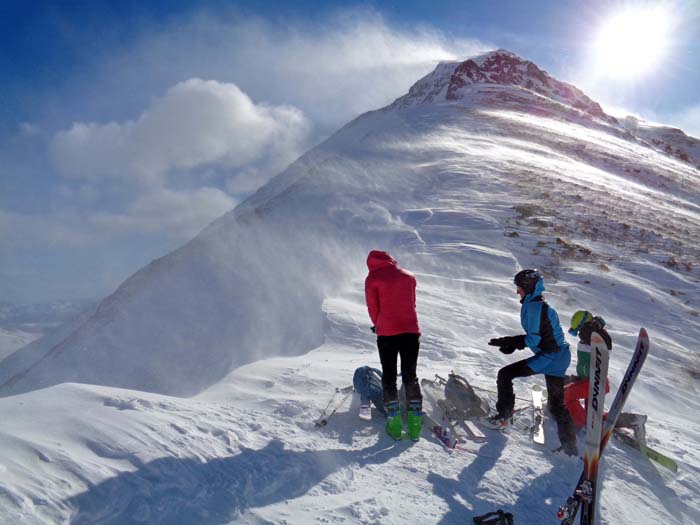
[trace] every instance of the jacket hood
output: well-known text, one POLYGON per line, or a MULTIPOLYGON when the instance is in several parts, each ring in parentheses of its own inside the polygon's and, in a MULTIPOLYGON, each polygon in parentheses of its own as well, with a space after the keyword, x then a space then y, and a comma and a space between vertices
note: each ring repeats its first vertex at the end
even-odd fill
POLYGON ((521 303, 527 303, 542 295, 545 290, 544 280, 541 276, 536 283, 533 292, 525 296, 521 303))
POLYGON ((387 252, 375 250, 372 250, 369 254, 367 258, 367 264, 369 271, 371 271, 387 266, 391 266, 398 267, 397 263, 387 252))

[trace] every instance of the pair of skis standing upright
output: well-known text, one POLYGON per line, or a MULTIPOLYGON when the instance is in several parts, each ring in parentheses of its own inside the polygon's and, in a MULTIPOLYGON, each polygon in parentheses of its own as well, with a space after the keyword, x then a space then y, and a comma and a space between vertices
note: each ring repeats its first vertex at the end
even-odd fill
POLYGON ((561 525, 572 525, 580 510, 580 525, 595 525, 599 488, 598 478, 600 458, 615 427, 616 423, 634 383, 644 363, 649 351, 649 340, 646 330, 641 328, 635 350, 606 418, 604 418, 605 386, 608 372, 609 352, 607 345, 599 334, 593 333, 591 337, 592 352, 591 356, 587 421, 584 454, 584 466, 583 471, 574 491, 565 504, 558 509, 557 517, 561 520, 561 525))

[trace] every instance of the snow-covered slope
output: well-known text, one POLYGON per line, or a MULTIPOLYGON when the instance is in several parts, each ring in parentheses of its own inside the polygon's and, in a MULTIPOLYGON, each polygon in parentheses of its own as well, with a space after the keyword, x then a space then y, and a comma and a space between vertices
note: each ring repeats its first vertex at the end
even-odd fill
POLYGON ((689 163, 700 169, 700 140, 694 137, 686 135, 682 130, 666 126, 656 125, 631 116, 627 116, 619 122, 635 135, 647 141, 654 147, 664 152, 669 155, 689 163))
MULTIPOLYGON (((76 523, 461 523, 498 506, 515 510, 517 523, 549 523, 577 480, 580 464, 535 448, 525 434, 489 434, 488 444, 451 456, 428 437, 415 445, 386 441, 379 421, 363 424, 344 406, 324 430, 315 430, 312 423, 337 387, 348 385, 356 366, 378 363, 363 300, 364 260, 369 249, 386 249, 418 276, 418 312, 423 330, 419 373, 423 378, 457 369, 481 387, 493 388, 497 369, 521 356, 503 356, 484 344, 491 336, 519 333, 519 308, 511 281, 519 266, 538 266, 546 272, 549 300, 565 321, 578 308, 594 309, 608 320, 615 345, 611 365, 613 389, 619 384, 640 325, 648 328, 654 348, 627 408, 648 414, 650 443, 681 461, 679 475, 657 471, 634 452, 614 443, 604 462, 603 524, 700 522, 700 454, 694 445, 700 435, 699 360, 695 345, 700 336, 699 260, 700 252, 700 172, 690 164, 659 151, 607 115, 575 88, 569 89, 510 53, 499 52, 462 63, 441 64, 432 75, 432 96, 409 97, 425 90, 418 85, 391 106, 359 117, 299 160, 226 217, 220 218, 190 243, 139 271, 64 340, 34 343, 0 363, 0 414, 9 424, 0 431, 0 521, 30 523, 72 521, 76 523), (497 65, 517 74, 498 76, 497 65)), ((546 431, 552 448, 558 444, 551 424, 546 431)), ((520 394, 526 392, 533 379, 517 383, 520 394)))

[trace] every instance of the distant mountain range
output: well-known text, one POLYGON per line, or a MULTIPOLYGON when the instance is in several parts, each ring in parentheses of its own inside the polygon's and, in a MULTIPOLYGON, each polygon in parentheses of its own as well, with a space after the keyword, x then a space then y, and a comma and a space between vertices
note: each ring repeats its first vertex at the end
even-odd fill
POLYGON ((23 328, 30 331, 34 328, 39 332, 45 327, 55 326, 75 318, 97 301, 79 300, 81 301, 57 301, 44 303, 17 304, 0 301, 0 327, 13 328, 23 328))

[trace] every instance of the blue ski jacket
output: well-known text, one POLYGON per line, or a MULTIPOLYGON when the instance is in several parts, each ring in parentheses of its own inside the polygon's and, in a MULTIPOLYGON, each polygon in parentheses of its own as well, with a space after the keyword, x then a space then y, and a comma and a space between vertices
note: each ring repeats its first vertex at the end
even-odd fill
POLYGON ((534 291, 523 298, 521 309, 521 324, 526 333, 525 344, 536 354, 527 360, 527 364, 533 372, 560 377, 564 377, 571 360, 570 348, 560 324, 556 311, 543 300, 542 294, 545 290, 544 282, 541 277, 536 284, 534 291))

